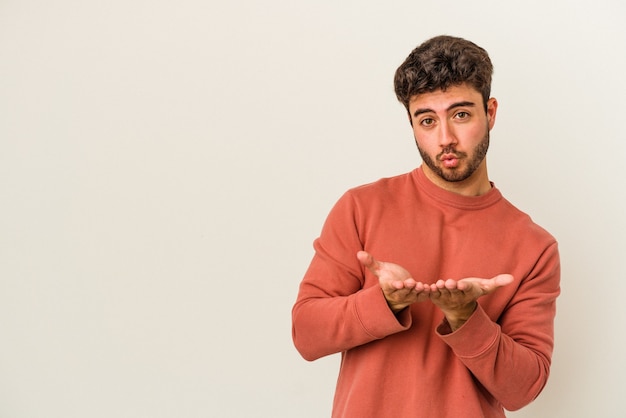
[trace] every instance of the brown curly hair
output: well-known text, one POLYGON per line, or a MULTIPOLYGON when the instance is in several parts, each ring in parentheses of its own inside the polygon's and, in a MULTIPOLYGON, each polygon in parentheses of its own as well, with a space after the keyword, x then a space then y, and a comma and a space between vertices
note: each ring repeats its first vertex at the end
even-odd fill
POLYGON ((413 96, 438 90, 445 90, 451 86, 467 83, 482 94, 485 110, 490 95, 493 66, 487 52, 476 44, 462 38, 443 35, 429 39, 414 49, 396 71, 394 79, 394 86, 397 99, 409 110, 409 102, 413 96))

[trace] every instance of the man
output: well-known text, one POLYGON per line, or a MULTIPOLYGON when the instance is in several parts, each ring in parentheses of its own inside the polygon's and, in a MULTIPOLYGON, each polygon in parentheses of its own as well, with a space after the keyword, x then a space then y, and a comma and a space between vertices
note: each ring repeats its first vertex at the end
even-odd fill
POLYGON ((414 171, 349 190, 333 207, 315 244, 315 254, 302 282, 292 313, 294 345, 307 361, 341 351, 342 358, 333 407, 333 417, 429 417, 504 417, 504 409, 517 410, 532 401, 542 390, 548 378, 553 346, 553 326, 560 279, 559 257, 556 239, 507 201, 488 178, 486 160, 490 131, 494 125, 498 103, 490 94, 492 64, 485 50, 464 39, 439 35, 417 47, 397 70, 394 81, 397 98, 404 104, 423 163, 414 171))

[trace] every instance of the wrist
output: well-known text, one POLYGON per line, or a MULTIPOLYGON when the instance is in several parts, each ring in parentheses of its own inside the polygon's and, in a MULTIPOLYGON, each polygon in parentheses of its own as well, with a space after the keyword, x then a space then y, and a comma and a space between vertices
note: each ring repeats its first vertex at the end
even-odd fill
POLYGON ((475 311, 477 307, 477 302, 473 300, 473 302, 467 305, 460 309, 457 309, 453 311, 444 311, 444 314, 448 323, 450 327, 453 332, 460 328, 471 317, 475 311))
POLYGON ((407 304, 393 304, 388 302, 388 305, 392 312, 396 315, 403 310, 409 305, 407 304))

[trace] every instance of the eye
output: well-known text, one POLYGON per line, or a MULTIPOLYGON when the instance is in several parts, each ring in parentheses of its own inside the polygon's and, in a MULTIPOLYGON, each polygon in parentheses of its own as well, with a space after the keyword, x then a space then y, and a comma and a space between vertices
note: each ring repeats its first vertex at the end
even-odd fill
POLYGON ((470 114, 469 113, 464 111, 461 111, 455 114, 455 116, 456 119, 465 119, 469 118, 470 114))
POLYGON ((434 119, 432 118, 425 118, 420 121, 420 125, 427 127, 433 125, 434 123, 434 119))

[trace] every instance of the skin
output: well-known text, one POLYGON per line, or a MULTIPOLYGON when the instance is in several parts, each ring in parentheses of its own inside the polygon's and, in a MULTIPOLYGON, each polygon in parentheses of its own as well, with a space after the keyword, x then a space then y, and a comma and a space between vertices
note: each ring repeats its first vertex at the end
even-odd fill
MULTIPOLYGON (((423 161, 422 169, 427 177, 435 184, 445 190, 466 196, 480 196, 492 188, 487 174, 486 155, 489 143, 489 132, 494 126, 497 108, 496 98, 490 98, 487 102, 486 110, 480 93, 469 85, 463 84, 445 89, 413 96, 409 103, 409 118, 417 146, 423 161)), ((397 313, 412 304, 430 300, 443 312, 452 330, 457 330, 471 317, 477 306, 477 299, 513 282, 513 275, 503 274, 488 279, 471 277, 459 279, 436 280, 432 285, 415 281, 406 269, 396 264, 377 260, 369 253, 361 250, 357 255, 358 260, 376 276, 389 306, 393 312, 397 313)))

